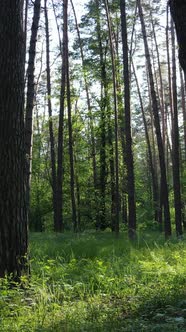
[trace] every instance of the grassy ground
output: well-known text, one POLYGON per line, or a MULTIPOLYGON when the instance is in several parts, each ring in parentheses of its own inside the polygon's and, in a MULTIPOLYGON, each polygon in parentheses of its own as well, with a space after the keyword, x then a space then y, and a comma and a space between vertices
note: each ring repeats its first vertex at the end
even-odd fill
POLYGON ((87 233, 79 236, 71 234, 64 235, 46 234, 31 234, 30 244, 31 250, 31 269, 32 273, 30 286, 23 289, 16 288, 9 290, 6 280, 1 282, 0 297, 0 332, 29 332, 33 331, 52 332, 63 332, 94 331, 98 332, 121 331, 159 331, 186 331, 186 241, 171 241, 164 243, 162 238, 156 234, 142 238, 134 244, 130 244, 123 233, 117 241, 110 233, 99 234, 87 233))

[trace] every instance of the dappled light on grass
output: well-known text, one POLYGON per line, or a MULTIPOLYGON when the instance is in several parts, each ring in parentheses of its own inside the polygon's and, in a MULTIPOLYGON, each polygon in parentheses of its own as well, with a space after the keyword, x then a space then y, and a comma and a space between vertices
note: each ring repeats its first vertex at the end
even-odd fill
POLYGON ((2 282, 0 304, 1 315, 0 330, 6 332, 19 331, 95 331, 185 331, 186 327, 186 276, 186 242, 170 241, 164 244, 161 238, 157 241, 156 234, 146 238, 139 239, 134 243, 130 243, 122 233, 117 241, 111 233, 90 233, 81 235, 67 234, 63 235, 49 234, 31 234, 30 244, 31 254, 31 269, 32 273, 30 285, 23 289, 17 288, 9 290, 7 282, 2 282))

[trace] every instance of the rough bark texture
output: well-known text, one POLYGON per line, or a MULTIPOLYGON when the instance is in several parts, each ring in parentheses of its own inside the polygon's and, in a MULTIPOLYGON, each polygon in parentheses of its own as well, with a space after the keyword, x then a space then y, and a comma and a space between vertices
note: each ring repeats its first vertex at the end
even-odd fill
POLYGON ((173 182, 174 196, 175 218, 176 230, 177 236, 179 236, 183 234, 182 227, 182 210, 181 195, 180 172, 180 154, 179 133, 178 116, 177 93, 177 79, 176 74, 175 41, 175 36, 173 24, 171 24, 171 28, 172 50, 172 88, 173 96, 172 94, 173 110, 173 117, 172 132, 173 152, 172 156, 173 164, 173 182))
POLYGON ((113 222, 114 220, 113 227, 116 234, 117 236, 119 232, 119 227, 120 207, 119 186, 119 161, 118 140, 118 102, 117 98, 116 79, 116 72, 115 57, 115 53, 113 39, 112 24, 109 9, 109 4, 108 0, 104 0, 105 6, 107 21, 109 36, 110 49, 112 66, 112 73, 113 95, 113 99, 114 117, 114 121, 115 127, 114 125, 115 145, 115 186, 114 203, 115 209, 113 214, 113 222))
POLYGON ((150 169, 152 180, 152 189, 153 197, 154 213, 154 217, 155 221, 158 221, 158 204, 159 200, 158 193, 158 180, 156 176, 155 168, 153 162, 153 158, 152 151, 149 134, 148 129, 147 121, 146 120, 142 97, 138 80, 133 62, 132 60, 133 73, 136 81, 136 83, 137 89, 140 103, 142 114, 143 121, 144 125, 146 142, 147 146, 149 162, 150 169))
POLYGON ((180 67, 180 73, 181 89, 181 94, 182 110, 183 119, 184 135, 184 161, 186 164, 186 93, 185 88, 184 81, 181 69, 180 67))
POLYGON ((68 41, 68 0, 64 2, 66 3, 64 15, 64 19, 65 25, 64 23, 65 38, 66 44, 67 42, 66 49, 66 74, 67 94, 67 100, 68 118, 68 122, 69 142, 69 149, 70 169, 70 188, 71 194, 72 214, 72 220, 73 224, 74 232, 78 232, 77 214, 76 207, 75 186, 75 180, 74 161, 73 134, 72 121, 71 100, 70 81, 69 62, 68 41))
POLYGON ((99 202, 99 210, 97 216, 96 224, 96 228, 99 229, 104 230, 107 226, 106 220, 105 203, 106 180, 107 179, 106 174, 106 149, 105 151, 106 143, 106 130, 105 126, 106 116, 106 97, 107 93, 106 70, 106 66, 104 57, 104 53, 106 54, 107 50, 104 51, 102 39, 101 29, 100 16, 100 5, 98 0, 96 0, 97 11, 96 14, 96 30, 99 47, 100 74, 101 78, 101 90, 100 113, 100 150, 100 166, 99 189, 100 193, 99 202))
POLYGON ((137 0, 138 7, 141 24, 145 50, 145 54, 147 63, 148 72, 150 85, 150 89, 152 102, 152 108, 153 112, 154 124, 156 131, 156 135, 158 148, 159 158, 161 177, 163 205, 164 207, 164 219, 165 233, 165 237, 167 237, 171 235, 171 231, 170 212, 169 208, 168 189, 166 172, 165 157, 162 137, 161 132, 159 114, 158 103, 156 94, 155 90, 154 77, 153 79, 152 66, 150 56, 148 43, 147 38, 146 29, 143 14, 143 12, 140 0, 137 0))
POLYGON ((64 16, 65 11, 67 11, 67 2, 68 1, 64 0, 63 5, 63 13, 64 17, 63 32, 62 56, 62 66, 60 100, 59 122, 58 133, 58 150, 57 155, 58 153, 57 162, 57 215, 57 223, 55 231, 59 232, 64 231, 63 210, 63 156, 64 126, 64 107, 65 93, 66 71, 66 53, 67 41, 65 40, 66 36, 65 31, 65 24, 67 27, 67 22, 65 22, 65 16, 67 18, 65 14, 64 16))
POLYGON ((178 43, 179 47, 179 58, 180 64, 184 72, 186 78, 186 0, 170 0, 169 2, 171 14, 174 21, 176 30, 178 43))
POLYGON ((74 16, 75 22, 78 38, 79 45, 81 57, 83 73, 84 84, 85 88, 87 102, 87 106, 90 119, 90 125, 91 143, 92 149, 91 154, 92 152, 91 158, 92 156, 93 172, 94 185, 95 197, 95 202, 97 202, 96 194, 97 186, 97 171, 96 152, 96 147, 94 133, 94 127, 92 111, 91 99, 90 97, 89 86, 86 72, 85 67, 85 62, 84 58, 83 45, 80 33, 79 25, 78 24, 77 17, 74 5, 72 0, 70 0, 74 16))
POLYGON ((1 52, 0 61, 0 162, 0 257, 0 277, 4 277, 6 273, 13 276, 14 280, 19 280, 19 277, 26 271, 27 239, 27 213, 25 191, 24 181, 25 175, 25 160, 24 137, 24 37, 22 23, 22 0, 13 0, 0 0, 0 48, 1 52))
POLYGON ((35 94, 34 74, 35 68, 36 46, 38 29, 40 14, 41 0, 36 0, 34 4, 34 12, 32 24, 31 33, 29 52, 27 75, 28 82, 27 83, 27 91, 26 106, 25 129, 25 137, 26 159, 27 160, 26 167, 27 173, 26 178, 27 203, 29 207, 31 173, 32 165, 32 148, 33 142, 32 144, 33 138, 33 113, 35 94))
POLYGON ((128 53, 127 32, 126 13, 125 4, 125 0, 120 0, 121 17, 122 35, 123 55, 124 77, 124 81, 125 83, 124 88, 125 110, 125 124, 126 146, 126 155, 127 177, 127 181, 128 187, 127 185, 128 197, 128 218, 129 236, 131 239, 135 237, 136 227, 136 214, 135 193, 134 170, 133 154, 132 147, 131 121, 130 100, 130 83, 129 76, 128 53))
POLYGON ((49 125, 50 146, 50 151, 52 175, 52 187, 53 203, 54 223, 54 230, 58 229, 57 228, 57 194, 56 173, 56 162, 55 145, 55 141, 53 127, 52 113, 51 92, 51 83, 50 62, 50 51, 49 30, 48 16, 47 7, 47 0, 45 0, 45 8, 44 6, 45 14, 45 24, 46 44, 46 55, 47 75, 47 85, 48 105, 49 125))

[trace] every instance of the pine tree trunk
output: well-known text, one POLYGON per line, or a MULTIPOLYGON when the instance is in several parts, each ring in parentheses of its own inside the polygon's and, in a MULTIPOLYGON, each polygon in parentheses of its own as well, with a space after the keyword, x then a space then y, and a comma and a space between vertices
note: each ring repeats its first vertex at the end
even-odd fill
POLYGON ((49 30, 48 20, 47 5, 47 0, 45 0, 45 5, 44 9, 45 13, 45 23, 46 43, 46 62, 47 70, 46 68, 47 74, 47 97, 48 105, 49 125, 50 146, 51 165, 52 173, 52 188, 53 202, 54 222, 54 230, 57 231, 58 229, 57 224, 58 226, 57 205, 57 194, 56 173, 56 162, 55 145, 55 141, 53 127, 52 113, 51 92, 51 83, 50 62, 50 51, 49 30))
POLYGON ((173 102, 173 116, 172 133, 173 151, 172 155, 173 159, 173 182, 174 196, 175 218, 176 230, 177 236, 181 236, 183 234, 182 227, 182 209, 181 196, 180 173, 180 152, 179 135, 178 116, 177 93, 177 84, 176 80, 177 80, 176 74, 175 43, 175 38, 173 22, 172 21, 171 28, 172 51, 172 90, 173 94, 172 98, 173 102))
POLYGON ((145 115, 141 93, 139 85, 137 76, 136 74, 134 65, 132 60, 132 63, 133 71, 136 82, 140 103, 142 114, 143 121, 145 130, 145 136, 147 145, 149 162, 150 170, 152 178, 152 188, 153 196, 154 216, 154 220, 157 221, 158 221, 158 207, 159 203, 158 190, 158 181, 156 175, 155 169, 154 169, 152 152, 149 135, 147 123, 145 115))
POLYGON ((186 166, 186 95, 184 82, 183 75, 180 67, 180 74, 181 90, 181 100, 182 106, 183 122, 184 138, 184 162, 186 166))
POLYGON ((87 102, 87 106, 90 119, 90 126, 91 146, 91 151, 92 163, 93 171, 94 189, 94 193, 96 208, 97 206, 97 184, 98 186, 97 171, 96 152, 95 138, 94 135, 94 124, 92 112, 92 108, 90 95, 89 90, 89 86, 88 82, 85 68, 85 64, 83 48, 80 32, 77 19, 75 8, 72 0, 71 1, 72 8, 74 15, 75 23, 77 32, 79 45, 81 58, 82 63, 83 75, 85 89, 87 102))
POLYGON ((163 143, 161 133, 159 115, 158 104, 155 89, 154 81, 153 77, 151 61, 150 56, 148 43, 147 41, 146 30, 141 3, 141 1, 137 0, 138 7, 141 24, 145 50, 145 54, 146 58, 149 77, 150 83, 151 94, 152 104, 153 115, 154 119, 154 123, 156 131, 156 135, 158 147, 159 158, 161 177, 161 184, 163 203, 164 209, 164 213, 165 237, 167 237, 171 235, 171 230, 170 213, 169 206, 168 189, 166 171, 165 157, 163 143))
POLYGON ((27 43, 27 32, 28 16, 28 0, 25 0, 24 3, 24 29, 25 45, 25 61, 26 59, 27 43))
POLYGON ((34 12, 32 24, 31 33, 29 52, 27 75, 28 82, 27 83, 27 92, 26 105, 25 128, 25 139, 26 159, 27 163, 26 164, 26 173, 27 171, 26 180, 27 202, 29 208, 30 194, 31 173, 32 171, 32 156, 33 134, 33 114, 35 94, 35 84, 34 80, 35 64, 36 50, 36 46, 38 30, 40 15, 41 0, 35 0, 34 7, 34 12))
MULTIPOLYGON (((105 203, 106 180, 106 148, 105 150, 106 144, 106 122, 105 124, 106 118, 106 99, 107 91, 106 72, 104 54, 104 50, 103 48, 101 35, 100 14, 99 2, 100 1, 96 0, 97 9, 96 18, 96 31, 99 48, 99 55, 100 69, 101 83, 100 81, 101 89, 100 114, 100 163, 99 186, 99 190, 100 194, 98 206, 98 210, 96 224, 96 229, 105 230, 106 226, 105 203)), ((105 50, 105 54, 106 52, 108 50, 105 50)))
POLYGON ((67 37, 65 31, 67 24, 67 15, 64 14, 67 13, 67 0, 64 0, 63 5, 63 33, 62 56, 62 67, 61 80, 60 103, 59 119, 58 134, 58 144, 57 171, 57 219, 56 232, 59 232, 64 231, 63 210, 63 169, 64 171, 63 162, 63 152, 64 132, 64 113, 65 97, 66 75, 66 57, 67 49, 66 51, 67 44, 67 40, 64 39, 67 37))
POLYGON ((112 38, 112 28, 110 15, 109 11, 109 7, 108 0, 105 0, 104 3, 105 3, 105 7, 106 13, 109 36, 110 49, 112 66, 112 76, 113 90, 114 110, 114 120, 115 128, 114 126, 115 142, 115 196, 114 194, 115 201, 114 203, 115 209, 113 217, 114 219, 114 230, 117 236, 119 232, 119 225, 120 207, 119 186, 119 162, 118 141, 118 109, 117 100, 116 79, 116 74, 115 57, 114 46, 112 38))
POLYGON ((185 0, 169 0, 170 9, 172 17, 174 21, 176 30, 178 43, 179 47, 179 58, 180 64, 183 70, 185 75, 185 80, 186 78, 186 4, 185 0))
POLYGON ((122 33, 123 60, 124 74, 124 81, 125 83, 124 88, 125 110, 125 124, 126 146, 126 155, 127 177, 127 181, 128 189, 127 187, 128 195, 128 218, 129 238, 135 238, 136 228, 136 214, 135 191, 134 167, 133 157, 132 144, 131 122, 130 99, 130 84, 129 75, 128 54, 127 31, 126 15, 126 11, 125 0, 120 0, 121 19, 122 33))
POLYGON ((24 134, 24 51, 25 47, 24 42, 24 36, 22 22, 22 14, 23 12, 22 1, 18 0, 13 1, 11 0, 0 0, 0 47, 1 51, 0 62, 0 161, 0 255, 0 277, 4 277, 6 274, 11 275, 14 279, 19 281, 22 274, 26 272, 28 268, 27 263, 27 208, 25 192, 25 157, 24 134))
POLYGON ((163 82, 161 66, 159 50, 157 41, 155 29, 154 22, 152 17, 152 13, 151 12, 151 17, 152 27, 154 39, 157 56, 158 68, 159 77, 160 89, 160 102, 161 108, 162 126, 162 137, 164 149, 165 149, 165 142, 166 132, 165 127, 166 129, 165 120, 165 110, 164 95, 164 91, 163 82))
POLYGON ((68 42, 68 0, 64 1, 65 5, 64 18, 64 25, 65 41, 63 41, 67 43, 65 50, 66 50, 66 55, 65 53, 66 59, 66 74, 67 94, 67 99, 68 117, 68 121, 69 141, 69 148, 70 168, 70 186, 71 194, 72 214, 72 220, 73 224, 74 232, 78 232, 77 213, 76 208, 75 187, 75 179, 74 162, 73 141, 72 117, 71 106, 71 101, 70 82, 69 63, 68 42))

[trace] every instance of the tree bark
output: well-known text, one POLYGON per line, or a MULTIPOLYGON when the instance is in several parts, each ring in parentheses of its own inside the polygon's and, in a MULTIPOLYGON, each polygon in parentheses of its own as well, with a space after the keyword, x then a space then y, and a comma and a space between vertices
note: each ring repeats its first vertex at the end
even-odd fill
POLYGON ((57 231, 57 223, 58 225, 57 217, 58 219, 57 212, 57 193, 56 172, 56 160, 55 145, 55 141, 53 127, 52 113, 51 92, 51 83, 50 62, 50 51, 49 30, 48 18, 47 7, 47 0, 45 0, 44 10, 45 12, 45 23, 46 43, 46 51, 47 81, 47 97, 48 105, 49 125, 50 146, 51 166, 52 172, 52 194, 53 202, 54 222, 54 230, 57 231))
POLYGON ((152 180, 152 190, 153 196, 154 216, 154 220, 157 221, 158 221, 158 205, 159 201, 158 192, 158 181, 156 175, 155 168, 153 162, 152 148, 151 147, 150 140, 147 123, 145 115, 145 112, 139 84, 135 69, 133 61, 132 62, 133 72, 136 82, 137 89, 140 103, 145 132, 145 136, 147 145, 149 162, 150 169, 152 180))
MULTIPOLYGON (((96 0, 97 11, 96 16, 96 30, 99 48, 100 75, 101 79, 100 86, 101 84, 101 90, 100 113, 100 164, 99 189, 100 193, 99 202, 99 210, 97 214, 96 229, 104 230, 107 226, 106 221, 105 202, 106 182, 106 148, 105 150, 106 144, 106 104, 107 100, 106 99, 107 93, 106 70, 106 66, 104 57, 104 51, 101 33, 100 14, 100 7, 99 2, 100 1, 96 0)), ((106 48, 105 54, 108 52, 106 48)))
POLYGON ((25 190, 25 157, 24 134, 24 39, 22 20, 23 7, 21 0, 8 0, 6 1, 0 0, 0 47, 1 51, 0 62, 0 161, 0 255, 0 277, 4 277, 6 274, 11 275, 14 279, 19 281, 22 274, 26 272, 28 268, 27 263, 27 210, 25 190))
POLYGON ((65 97, 66 75, 66 53, 67 41, 65 40, 66 36, 65 31, 65 26, 67 26, 67 15, 64 14, 67 10, 67 0, 64 0, 63 5, 63 16, 64 20, 63 25, 63 33, 62 54, 62 67, 61 80, 60 101, 59 121, 58 132, 58 142, 57 163, 57 217, 57 224, 56 231, 60 232, 64 231, 63 210, 63 169, 64 171, 63 162, 63 153, 64 131, 64 113, 65 97))
POLYGON ((146 58, 149 77, 152 103, 152 107, 154 120, 154 123, 156 131, 156 135, 158 147, 159 158, 161 177, 161 186, 164 209, 164 213, 165 237, 169 237, 171 234, 170 210, 169 207, 168 188, 167 181, 166 170, 165 157, 163 143, 160 126, 159 113, 158 104, 155 89, 154 81, 150 56, 148 43, 147 40, 146 29, 143 14, 142 8, 140 0, 137 0, 138 7, 141 24, 145 50, 145 54, 146 58))
POLYGON ((90 119, 90 126, 91 146, 91 152, 93 171, 94 188, 95 198, 95 203, 97 207, 97 184, 98 186, 97 171, 96 152, 96 147, 94 133, 94 124, 92 112, 91 98, 90 97, 89 86, 86 73, 84 55, 82 42, 76 13, 74 5, 72 0, 71 0, 71 4, 74 15, 75 22, 78 38, 79 45, 81 58, 82 63, 83 75, 85 89, 87 102, 87 106, 90 119))
POLYGON ((31 173, 32 171, 32 156, 33 134, 33 113, 35 94, 35 86, 34 77, 35 67, 36 47, 37 37, 40 14, 41 0, 35 0, 34 7, 34 12, 32 24, 31 33, 29 52, 28 66, 27 73, 27 80, 28 78, 27 87, 26 107, 25 126, 25 134, 26 162, 27 160, 26 167, 27 174, 26 176, 26 180, 27 202, 29 208, 30 194, 31 173))
POLYGON ((175 218, 176 230, 177 236, 181 236, 183 234, 182 227, 182 208, 181 195, 180 172, 180 152, 179 135, 178 116, 177 93, 177 80, 176 73, 175 42, 175 38, 173 22, 172 21, 171 28, 172 51, 172 88, 173 96, 172 94, 173 110, 173 116, 172 133, 173 151, 172 155, 173 163, 173 182, 174 196, 175 218))
POLYGON ((185 75, 185 80, 186 78, 186 1, 184 0, 169 0, 170 9, 173 20, 174 21, 176 30, 178 43, 179 47, 179 58, 180 64, 183 70, 185 75))
POLYGON ((121 19, 122 33, 123 60, 124 74, 124 89, 125 111, 125 124, 126 146, 126 155, 127 177, 127 181, 128 187, 127 185, 128 199, 128 218, 129 238, 135 238, 136 232, 136 214, 135 191, 134 167, 133 157, 132 144, 131 121, 130 98, 130 85, 128 55, 127 29, 126 14, 126 7, 125 0, 120 0, 121 19))
POLYGON ((108 0, 105 0, 105 6, 109 36, 110 48, 112 67, 112 76, 113 90, 114 110, 114 121, 115 127, 114 125, 115 143, 115 195, 114 193, 115 203, 114 201, 115 210, 113 214, 113 219, 114 223, 113 228, 117 236, 119 232, 119 225, 120 207, 119 186, 119 162, 118 141, 118 105, 117 100, 116 79, 116 70, 115 61, 114 46, 112 38, 112 33, 111 20, 109 11, 109 7, 108 0))
POLYGON ((75 190, 75 174, 74 167, 73 136, 72 122, 71 101, 70 83, 69 62, 68 41, 68 0, 67 0, 65 1, 64 2, 65 6, 64 8, 65 10, 63 14, 64 16, 64 26, 65 42, 67 43, 65 48, 66 52, 65 57, 66 55, 66 74, 67 94, 67 100, 68 118, 68 122, 69 142, 69 148, 70 168, 70 188, 71 194, 72 214, 72 220, 73 224, 74 232, 78 232, 77 213, 76 205, 75 190))

